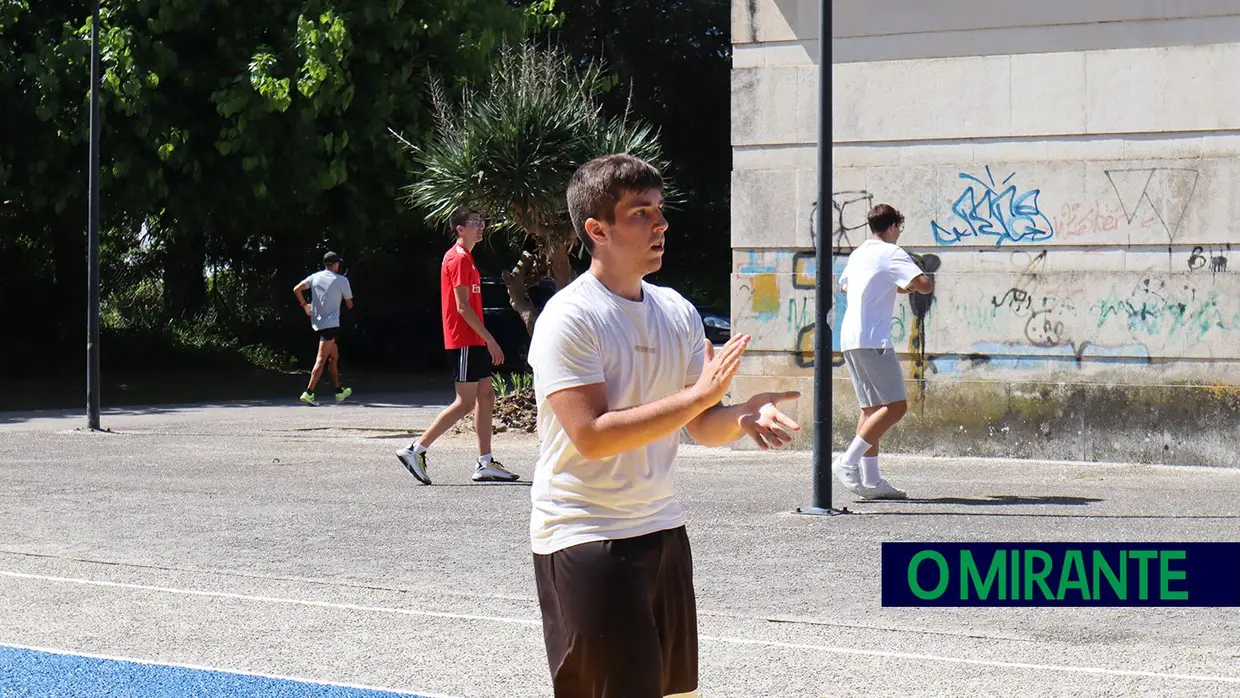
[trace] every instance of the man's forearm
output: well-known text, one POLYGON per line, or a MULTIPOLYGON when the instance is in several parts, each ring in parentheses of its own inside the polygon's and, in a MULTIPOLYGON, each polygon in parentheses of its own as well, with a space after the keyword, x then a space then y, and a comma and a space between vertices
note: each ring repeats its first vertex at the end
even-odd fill
POLYGON ((299 306, 304 307, 308 304, 303 294, 302 290, 298 288, 294 288, 293 292, 298 302, 299 306))
POLYGON ((482 321, 477 315, 471 306, 466 306, 463 308, 458 308, 458 310, 467 324, 485 340, 489 340, 491 337, 490 333, 487 331, 482 321))
POLYGON ((715 447, 729 444, 741 438, 745 433, 740 423, 740 418, 747 413, 748 407, 744 403, 737 405, 727 405, 719 404, 704 411, 691 430, 691 435, 699 444, 710 447, 715 447))
POLYGON ((709 407, 695 389, 687 388, 665 398, 632 408, 607 412, 596 419, 589 429, 583 444, 576 444, 584 456, 593 460, 609 458, 624 452, 642 448, 680 430, 709 407))

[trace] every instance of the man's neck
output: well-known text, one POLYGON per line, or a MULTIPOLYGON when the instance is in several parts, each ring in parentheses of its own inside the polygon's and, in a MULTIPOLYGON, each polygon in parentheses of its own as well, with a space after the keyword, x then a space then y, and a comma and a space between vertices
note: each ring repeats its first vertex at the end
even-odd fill
POLYGON ((638 302, 643 301, 642 282, 642 276, 620 273, 605 267, 597 258, 592 261, 589 272, 605 286, 611 293, 631 301, 638 302))
POLYGON ((474 245, 468 243, 463 239, 458 237, 456 243, 457 245, 461 247, 466 251, 472 254, 472 250, 474 245))

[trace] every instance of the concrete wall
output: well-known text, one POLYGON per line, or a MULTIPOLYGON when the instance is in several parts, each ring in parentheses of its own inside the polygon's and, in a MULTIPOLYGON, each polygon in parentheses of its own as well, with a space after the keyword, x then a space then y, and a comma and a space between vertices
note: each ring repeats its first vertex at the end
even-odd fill
MULTIPOLYGON (((835 3, 832 79, 834 161, 831 227, 822 240, 834 247, 836 271, 866 235, 864 214, 873 203, 890 202, 908 217, 901 244, 936 263, 936 293, 930 301, 901 300, 892 326, 902 355, 914 410, 890 437, 889 447, 924 452, 1231 465, 1240 440, 1240 258, 1240 231, 1240 7, 1233 2, 1128 0, 1021 3, 984 0, 888 0, 835 3)), ((764 386, 800 388, 806 396, 793 410, 810 425, 813 370, 817 107, 817 0, 734 0, 733 329, 756 337, 736 387, 744 394, 764 386)), ((851 437, 856 399, 836 357, 836 447, 851 437)))

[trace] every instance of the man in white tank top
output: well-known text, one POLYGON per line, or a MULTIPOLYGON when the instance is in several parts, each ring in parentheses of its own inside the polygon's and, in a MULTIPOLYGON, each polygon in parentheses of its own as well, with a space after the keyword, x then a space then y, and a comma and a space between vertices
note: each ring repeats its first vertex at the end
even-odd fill
POLYGON ((592 259, 590 270, 552 297, 537 321, 528 357, 534 373, 541 450, 532 485, 531 541, 549 663, 556 696, 649 698, 696 695, 698 675, 697 626, 691 555, 683 511, 673 487, 673 468, 683 427, 700 444, 723 447, 747 435, 763 449, 787 445, 798 426, 774 405, 799 393, 763 393, 735 406, 722 404, 750 338, 740 334, 714 354, 696 308, 676 291, 646 283, 643 278, 661 268, 668 225, 663 215, 663 180, 654 166, 628 155, 613 155, 585 163, 573 176, 567 194, 569 212, 578 235, 592 259))

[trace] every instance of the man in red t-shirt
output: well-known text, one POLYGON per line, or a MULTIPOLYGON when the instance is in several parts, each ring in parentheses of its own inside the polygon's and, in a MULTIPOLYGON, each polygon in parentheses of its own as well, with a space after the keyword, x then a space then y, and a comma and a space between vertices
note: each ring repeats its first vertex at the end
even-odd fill
POLYGON ((450 224, 456 235, 456 243, 444 256, 441 268, 441 306, 445 346, 454 377, 456 397, 453 403, 439 414, 418 440, 395 453, 403 466, 423 484, 431 485, 426 454, 432 443, 473 409, 479 456, 472 479, 476 481, 515 481, 519 476, 505 469, 491 454, 492 416, 495 397, 491 379, 493 366, 504 364, 504 355, 497 342, 484 326, 480 276, 472 256, 472 250, 482 239, 486 223, 475 209, 460 207, 451 216, 450 224))

